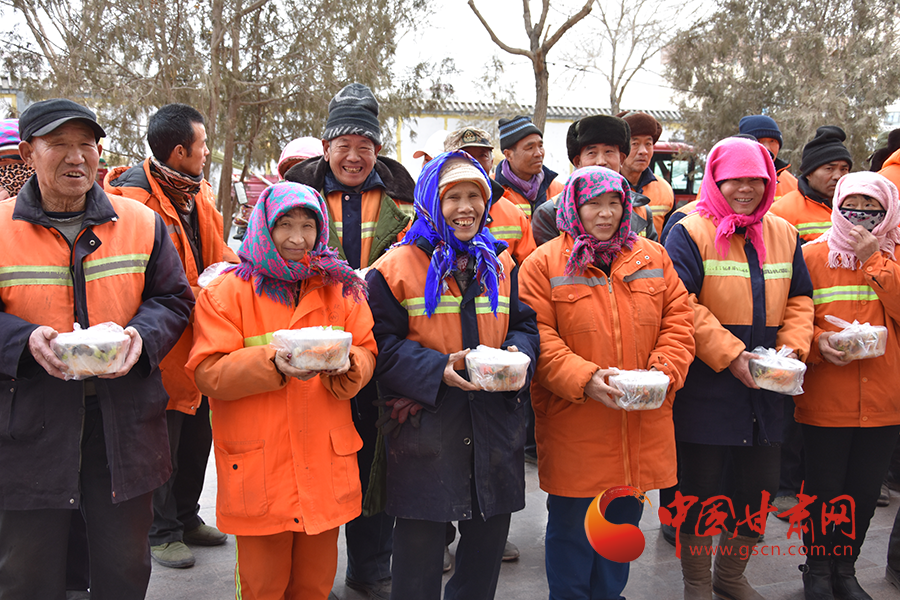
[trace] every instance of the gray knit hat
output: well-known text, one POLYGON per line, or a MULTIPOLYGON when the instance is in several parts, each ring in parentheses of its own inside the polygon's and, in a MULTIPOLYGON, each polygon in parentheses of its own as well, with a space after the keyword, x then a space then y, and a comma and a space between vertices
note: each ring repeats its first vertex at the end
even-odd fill
POLYGON ((359 83, 351 83, 338 92, 329 103, 329 115, 323 135, 323 139, 331 140, 343 135, 360 135, 371 139, 376 146, 381 146, 380 124, 378 119, 379 105, 369 87, 359 83))
POLYGON ((534 125, 530 117, 520 115, 510 119, 500 118, 499 123, 500 141, 501 151, 511 148, 520 140, 535 133, 543 137, 542 131, 534 125))

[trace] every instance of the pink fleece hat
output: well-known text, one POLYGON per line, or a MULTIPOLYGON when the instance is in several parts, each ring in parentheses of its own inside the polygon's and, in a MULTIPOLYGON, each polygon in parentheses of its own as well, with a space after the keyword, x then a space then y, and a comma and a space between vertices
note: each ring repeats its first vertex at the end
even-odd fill
POLYGON ((283 179, 288 169, 295 164, 312 157, 323 155, 323 145, 321 139, 310 137, 301 137, 293 140, 286 145, 283 150, 280 157, 277 168, 279 175, 283 179))
POLYGON ((895 247, 900 241, 900 200, 896 186, 889 180, 878 173, 867 171, 846 174, 839 180, 835 188, 832 215, 832 226, 811 244, 827 242, 829 248, 828 259, 829 267, 856 270, 859 260, 854 251, 854 243, 850 235, 853 226, 840 211, 840 206, 849 195, 858 194, 869 196, 877 200, 886 211, 885 219, 872 230, 872 234, 877 238, 880 250, 895 259, 895 247))
POLYGON ((701 196, 696 209, 703 215, 714 219, 717 225, 715 246, 720 255, 726 255, 730 244, 730 238, 738 228, 746 228, 746 235, 756 248, 761 265, 765 260, 766 252, 763 238, 761 221, 774 200, 777 183, 775 168, 769 152, 757 142, 743 138, 729 137, 718 142, 710 152, 707 162, 705 174, 701 185, 701 196), (746 178, 764 178, 767 182, 762 201, 750 215, 738 215, 732 208, 718 187, 718 183, 728 179, 746 178))

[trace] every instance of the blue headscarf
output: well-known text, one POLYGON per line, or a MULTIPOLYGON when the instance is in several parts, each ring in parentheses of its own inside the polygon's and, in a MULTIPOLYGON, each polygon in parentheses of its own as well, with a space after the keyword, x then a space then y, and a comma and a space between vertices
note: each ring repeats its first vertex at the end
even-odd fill
POLYGON ((480 164, 465 152, 458 151, 440 154, 425 165, 417 180, 414 192, 416 220, 399 245, 413 244, 420 238, 427 240, 434 248, 426 278, 424 295, 426 314, 430 317, 435 311, 439 303, 444 279, 450 275, 456 263, 456 254, 469 254, 475 261, 475 277, 481 283, 489 298, 495 317, 498 310, 499 280, 504 277, 503 268, 497 257, 496 246, 502 243, 501 250, 508 245, 496 239, 485 226, 491 207, 491 196, 487 195, 479 233, 466 243, 455 236, 453 227, 446 222, 442 214, 439 184, 441 170, 448 160, 461 158, 471 161, 485 181, 477 183, 481 189, 491 190, 490 181, 480 164))

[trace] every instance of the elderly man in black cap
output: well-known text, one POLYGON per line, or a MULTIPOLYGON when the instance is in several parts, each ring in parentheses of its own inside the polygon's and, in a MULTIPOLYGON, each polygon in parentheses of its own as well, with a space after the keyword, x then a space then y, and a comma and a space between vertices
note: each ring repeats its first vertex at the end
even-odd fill
POLYGON ((154 212, 137 203, 108 197, 95 181, 103 130, 92 111, 69 100, 55 99, 32 104, 19 117, 20 155, 35 170, 14 201, 0 204, 4 234, 0 240, 0 331, 5 341, 0 356, 0 376, 7 384, 0 389, 0 595, 3 599, 65 598, 66 552, 72 508, 80 508, 86 520, 89 544, 92 599, 144 599, 151 571, 147 536, 152 519, 151 492, 168 478, 171 471, 166 434, 166 397, 158 366, 186 327, 194 299, 163 221, 154 212), (85 328, 110 321, 124 327, 123 365, 114 372, 77 380, 55 351, 53 341, 60 333, 73 331, 73 324, 85 328))

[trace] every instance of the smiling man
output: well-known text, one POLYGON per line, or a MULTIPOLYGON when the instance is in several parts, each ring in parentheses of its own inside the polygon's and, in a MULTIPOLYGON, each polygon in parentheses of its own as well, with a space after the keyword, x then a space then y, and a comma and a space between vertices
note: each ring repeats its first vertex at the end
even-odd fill
MULTIPOLYGON (((239 262, 236 256, 225 244, 223 238, 223 218, 216 208, 211 186, 203 177, 203 168, 209 155, 203 116, 192 107, 182 104, 170 104, 164 106, 149 119, 147 138, 153 155, 134 167, 118 167, 108 173, 105 183, 107 193, 126 197, 142 203, 161 216, 180 257, 184 272, 195 294, 199 294, 197 279, 206 267, 222 261, 239 262)), ((162 362, 163 382, 170 399, 167 408, 168 434, 174 474, 153 494, 154 520, 150 533, 151 554, 156 561, 167 567, 186 568, 194 564, 194 555, 184 543, 207 546, 225 544, 227 537, 215 528, 204 524, 199 515, 199 505, 212 439, 208 404, 184 369, 192 345, 193 333, 192 325, 188 325, 177 345, 162 362)))
POLYGON ((846 138, 845 132, 837 126, 822 126, 817 129, 816 135, 804 148, 800 165, 801 175, 798 179, 798 189, 788 193, 772 205, 771 212, 785 219, 797 228, 803 243, 815 240, 831 226, 832 200, 837 181, 852 169, 852 158, 849 151, 843 143, 846 138))
POLYGON ((107 195, 95 181, 104 131, 92 111, 70 100, 54 99, 31 104, 19 119, 20 157, 36 171, 15 198, 0 203, 4 235, 0 240, 0 331, 5 342, 0 353, 0 390, 0 598, 65 598, 66 555, 72 509, 80 510, 85 517, 90 554, 90 584, 92 597, 131 600, 144 599, 151 571, 147 538, 152 519, 152 492, 171 476, 165 418, 166 395, 158 367, 186 327, 194 300, 162 218, 139 203, 107 195), (73 322, 82 328, 111 321, 125 328, 125 363, 119 372, 73 381, 50 344, 59 333, 73 331, 73 322))
MULTIPOLYGON (((382 146, 378 103, 368 86, 352 82, 336 94, 329 104, 329 114, 323 137, 324 156, 311 158, 290 168, 284 179, 307 185, 320 192, 326 200, 329 220, 329 242, 354 269, 366 269, 393 244, 402 238, 414 213, 413 200, 414 182, 404 167, 396 161, 379 155, 382 146)), ((346 524, 348 564, 345 585, 368 595, 372 600, 388 600, 392 584, 390 566, 392 543, 393 518, 382 512, 370 517, 360 516, 346 524)), ((364 443, 357 457, 363 493, 366 493, 377 440, 377 430, 374 425, 379 413, 371 401, 377 396, 373 380, 354 400, 353 418, 358 432, 364 443)))

